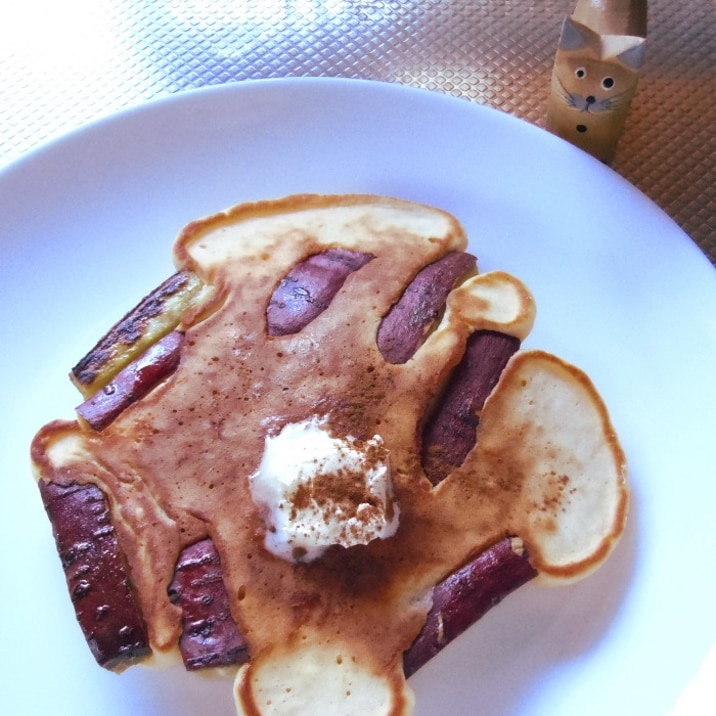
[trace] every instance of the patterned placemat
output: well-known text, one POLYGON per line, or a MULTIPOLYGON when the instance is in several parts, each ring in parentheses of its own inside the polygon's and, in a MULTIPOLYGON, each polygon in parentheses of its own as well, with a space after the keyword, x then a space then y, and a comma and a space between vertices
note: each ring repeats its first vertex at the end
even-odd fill
MULTIPOLYGON (((444 92, 494 107, 543 127, 550 77, 561 21, 575 3, 564 0, 258 0, 252 2, 181 0, 64 0, 61 4, 47 0, 0 6, 0 166, 50 138, 119 109, 187 89, 249 79, 295 76, 338 76, 398 82, 444 92)), ((668 213, 716 264, 716 102, 716 3, 712 0, 654 0, 650 3, 647 59, 626 129, 613 167, 668 213)))

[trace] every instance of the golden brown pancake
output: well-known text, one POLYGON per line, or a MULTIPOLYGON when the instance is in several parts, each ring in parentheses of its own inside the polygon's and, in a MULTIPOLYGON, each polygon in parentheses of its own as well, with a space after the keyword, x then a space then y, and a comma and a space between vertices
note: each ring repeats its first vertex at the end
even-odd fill
POLYGON ((236 683, 237 707, 245 713, 409 714, 413 698, 402 673, 402 655, 419 633, 430 605, 430 588, 469 558, 505 536, 516 535, 523 539, 538 571, 548 580, 563 581, 583 576, 604 561, 623 529, 627 503, 624 457, 602 401, 585 373, 542 351, 519 351, 512 357, 480 413, 475 445, 461 464, 435 486, 426 476, 421 457, 421 428, 462 357, 470 335, 491 330, 522 340, 531 328, 535 311, 532 296, 519 280, 503 272, 473 275, 451 290, 446 306, 410 360, 393 364, 383 357, 376 340, 381 323, 417 273, 449 253, 464 251, 467 239, 455 217, 431 207, 385 197, 308 195, 239 206, 187 226, 173 249, 177 268, 190 270, 213 289, 209 298, 183 315, 179 327, 185 336, 177 369, 98 432, 82 421, 50 424, 39 432, 32 454, 40 481, 97 485, 107 497, 114 525, 155 659, 175 653, 181 633, 181 611, 167 595, 181 550, 209 537, 219 555, 231 615, 246 641, 251 661, 240 670, 236 683), (334 546, 312 562, 288 561, 265 549, 266 516, 253 501, 249 482, 261 463, 266 439, 284 427, 319 417, 333 435, 363 441, 379 435, 385 445, 400 522, 395 536, 349 547, 334 546), (327 307, 297 333, 269 335, 266 316, 272 293, 293 268, 308 258, 336 248, 372 255, 368 262, 350 273, 327 307))

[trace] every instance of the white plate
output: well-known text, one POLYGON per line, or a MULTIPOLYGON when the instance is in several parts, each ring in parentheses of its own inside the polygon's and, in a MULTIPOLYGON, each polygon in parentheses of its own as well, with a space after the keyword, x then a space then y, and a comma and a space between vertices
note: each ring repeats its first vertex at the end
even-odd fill
POLYGON ((230 685, 173 671, 156 673, 135 667, 119 677, 96 667, 76 626, 47 522, 29 472, 28 445, 36 428, 54 417, 70 417, 78 398, 66 377, 68 369, 114 320, 171 271, 170 249, 176 233, 187 221, 245 200, 303 192, 378 192, 430 203, 453 212, 465 225, 483 270, 502 268, 522 278, 537 296, 538 320, 528 344, 553 351, 589 371, 606 400, 630 460, 634 496, 630 527, 618 551, 601 571, 576 586, 554 590, 529 586, 514 594, 413 678, 418 715, 585 715, 667 713, 716 639, 713 599, 716 592, 716 464, 712 447, 716 423, 716 272, 691 241, 651 202, 607 168, 554 137, 506 115, 464 101, 396 86, 344 80, 277 80, 204 90, 143 106, 88 127, 42 149, 0 173, 3 416, 2 439, 0 642, 3 712, 13 714, 234 714, 230 685))

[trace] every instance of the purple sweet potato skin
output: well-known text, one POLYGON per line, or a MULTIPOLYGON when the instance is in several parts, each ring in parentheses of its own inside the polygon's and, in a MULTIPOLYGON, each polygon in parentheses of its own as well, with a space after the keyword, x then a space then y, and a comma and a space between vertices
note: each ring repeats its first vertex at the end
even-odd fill
POLYGON ((106 427, 131 404, 139 400, 163 379, 177 368, 185 335, 178 331, 173 331, 161 339, 147 350, 144 354, 124 368, 107 386, 77 407, 77 412, 94 430, 101 431, 106 427))
POLYGON ((40 480, 39 486, 43 502, 52 526, 56 544, 77 618, 93 655, 100 665, 109 669, 118 670, 139 660, 150 653, 146 628, 131 589, 127 570, 120 550, 106 498, 98 486, 73 484, 66 486, 40 480))
POLYGON ((229 600, 225 587, 220 559, 211 539, 205 538, 183 550, 177 562, 175 574, 169 589, 170 599, 182 609, 182 621, 183 629, 179 644, 186 670, 196 670, 209 667, 229 666, 246 662, 249 658, 247 646, 230 613, 229 600))
POLYGON ((421 269, 404 291, 398 302, 393 305, 382 321, 377 335, 377 345, 383 356, 389 363, 400 364, 407 362, 419 348, 443 310, 450 291, 467 275, 475 271, 476 261, 475 256, 462 252, 451 252, 421 269))
POLYGON ((374 256, 370 254, 343 249, 331 249, 321 253, 312 255, 292 268, 281 281, 272 294, 266 314, 268 335, 273 336, 289 335, 299 332, 326 309, 349 275, 369 262, 374 256))
POLYGON ((105 364, 116 352, 124 350, 139 340, 153 318, 161 314, 168 299, 185 288, 195 277, 191 271, 184 269, 171 276, 147 296, 131 311, 112 327, 90 352, 81 359, 72 369, 72 375, 79 384, 88 386, 95 380, 105 364))
POLYGON ((476 432, 479 421, 479 414, 487 398, 497 382, 508 360, 519 349, 520 341, 516 338, 496 331, 477 331, 469 337, 462 360, 451 373, 446 388, 437 405, 425 422, 422 440, 422 460, 425 473, 434 485, 443 480, 453 469, 461 464, 476 442, 476 432))
POLYGON ((403 664, 405 675, 409 677, 508 595, 535 577, 537 573, 530 563, 526 551, 513 549, 513 539, 505 538, 485 551, 437 585, 433 591, 433 605, 417 638, 408 650, 404 653, 403 664))

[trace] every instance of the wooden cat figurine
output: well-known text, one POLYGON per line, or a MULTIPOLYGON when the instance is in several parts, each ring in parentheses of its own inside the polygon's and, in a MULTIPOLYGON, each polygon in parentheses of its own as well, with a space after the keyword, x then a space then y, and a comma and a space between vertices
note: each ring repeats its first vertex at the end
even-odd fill
POLYGON ((608 164, 613 160, 619 138, 623 130, 632 98, 636 89, 640 69, 644 60, 646 27, 645 2, 637 3, 645 12, 634 11, 634 4, 623 0, 582 0, 577 6, 575 13, 564 21, 554 64, 547 117, 547 129, 608 164))

